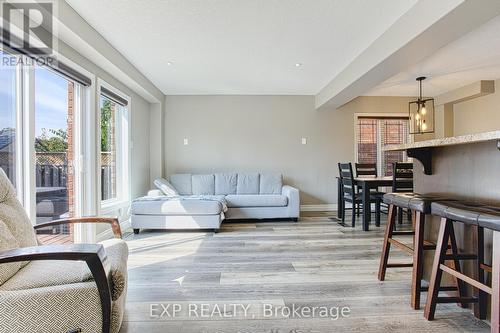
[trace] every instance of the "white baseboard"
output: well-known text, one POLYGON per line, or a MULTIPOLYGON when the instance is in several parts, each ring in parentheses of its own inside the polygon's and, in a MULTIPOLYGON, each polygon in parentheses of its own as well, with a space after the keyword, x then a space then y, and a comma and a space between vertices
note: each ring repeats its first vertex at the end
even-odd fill
MULTIPOLYGON (((337 211, 338 204, 337 206, 336 202, 335 204, 326 204, 306 205, 301 205, 300 207, 300 211, 305 211, 303 212, 312 211, 337 211)), ((352 208, 352 204, 348 203, 346 203, 346 207, 345 208, 346 210, 350 210, 352 208)), ((375 204, 371 204, 371 209, 374 210, 375 208, 375 204)))
POLYGON ((337 209, 337 204, 316 204, 314 205, 301 205, 300 208, 301 211, 336 211, 337 209))
MULTIPOLYGON (((114 236, 112 229, 111 228, 101 233, 97 234, 96 238, 98 243, 99 242, 104 241, 104 240, 113 238, 114 236)), ((130 219, 127 219, 127 220, 120 222, 120 226, 122 233, 127 229, 128 229, 131 227, 131 223, 130 219)))

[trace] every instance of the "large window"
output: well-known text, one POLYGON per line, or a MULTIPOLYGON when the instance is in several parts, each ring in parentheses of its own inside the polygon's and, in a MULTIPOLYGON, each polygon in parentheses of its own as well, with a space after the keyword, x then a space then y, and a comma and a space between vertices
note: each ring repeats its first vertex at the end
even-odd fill
POLYGON ((127 200, 128 184, 128 131, 127 110, 128 100, 109 89, 101 87, 100 104, 100 169, 101 191, 101 201, 112 204, 113 202, 127 200))
POLYGON ((14 185, 16 187, 16 130, 17 126, 16 97, 16 68, 12 66, 5 66, 4 57, 11 57, 11 56, 0 51, 0 55, 2 59, 0 70, 0 166, 14 185))
POLYGON ((392 176, 392 166, 393 162, 400 162, 407 161, 407 157, 405 152, 390 152, 382 150, 384 146, 390 144, 398 144, 407 143, 409 139, 408 121, 408 117, 376 117, 358 116, 356 126, 356 150, 357 154, 356 158, 358 163, 375 163, 380 176, 392 176))
MULTIPOLYGON (((75 83, 44 67, 36 66, 34 71, 35 75, 35 88, 34 92, 35 106, 35 138, 34 142, 35 154, 36 201, 36 218, 38 224, 56 219, 73 216, 75 212, 75 186, 74 161, 75 157, 74 132, 74 97, 75 83)), ((52 228, 51 233, 60 233, 71 236, 71 231, 68 226, 52 228)))
POLYGON ((117 181, 116 176, 116 152, 116 118, 117 104, 104 96, 101 95, 101 111, 100 115, 101 119, 100 126, 101 131, 100 146, 101 152, 100 156, 101 166, 101 200, 105 201, 116 198, 116 185, 117 181))
MULTIPOLYGON (((90 84, 90 80, 60 62, 51 63, 49 67, 43 66, 27 56, 11 54, 4 50, 1 54, 0 75, 0 165, 16 188, 20 200, 33 223, 37 224, 81 214, 81 185, 82 174, 75 171, 76 162, 82 153, 81 138, 81 120, 80 113, 84 102, 81 98, 85 87, 90 84)), ((68 243, 74 240, 74 228, 57 226, 39 230, 39 240, 43 243, 68 243)), ((83 230, 77 225, 76 229, 83 230)))

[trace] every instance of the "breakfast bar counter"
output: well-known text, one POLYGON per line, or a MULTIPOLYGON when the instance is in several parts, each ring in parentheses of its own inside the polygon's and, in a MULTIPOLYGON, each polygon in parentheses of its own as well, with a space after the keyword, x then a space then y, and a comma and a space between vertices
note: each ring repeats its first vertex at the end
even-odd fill
MULTIPOLYGON (((386 147, 385 151, 399 151, 406 150, 409 157, 414 157, 414 192, 422 194, 441 194, 471 201, 500 206, 500 130, 482 133, 465 135, 453 137, 423 141, 400 145, 391 145, 386 147)), ((459 249, 467 253, 476 253, 477 240, 470 225, 460 224, 455 229, 459 249)), ((428 217, 429 224, 426 228, 425 239, 429 241, 435 241, 437 237, 439 228, 439 217, 428 217)), ((493 233, 486 229, 485 238, 485 262, 491 263, 491 250, 493 233)), ((433 256, 433 251, 427 251, 424 260, 424 279, 428 280, 432 266, 433 256)), ((465 264, 463 268, 465 273, 473 275, 476 268, 471 262, 465 264)))

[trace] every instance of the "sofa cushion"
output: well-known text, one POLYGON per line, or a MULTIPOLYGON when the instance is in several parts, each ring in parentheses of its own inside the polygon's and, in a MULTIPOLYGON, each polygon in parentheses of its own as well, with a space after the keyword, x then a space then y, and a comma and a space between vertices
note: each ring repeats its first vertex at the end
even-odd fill
POLYGON ((227 195, 226 200, 228 207, 282 207, 287 206, 288 202, 288 198, 283 195, 227 195))
POLYGON ((279 173, 262 173, 264 174, 260 174, 260 194, 281 194, 282 192, 282 188, 283 184, 282 175, 279 173))
POLYGON ((174 174, 170 176, 170 182, 178 192, 181 195, 192 195, 192 175, 190 174, 174 174))
POLYGON ((195 195, 214 195, 215 193, 215 178, 213 174, 208 174, 210 175, 192 175, 192 194, 195 195))
POLYGON ((218 173, 216 174, 215 175, 215 194, 217 195, 221 195, 236 194, 237 188, 237 174, 235 173, 218 173))
POLYGON ((132 214, 139 215, 215 215, 220 214, 223 210, 223 206, 224 196, 214 196, 212 200, 200 200, 199 197, 188 197, 176 198, 160 197, 152 199, 139 198, 133 201, 131 208, 132 214))
MULTIPOLYGON (((6 224, 0 220, 0 252, 17 248, 19 247, 19 243, 12 234, 6 224)), ((12 276, 18 272, 21 267, 21 263, 19 262, 0 264, 0 286, 12 277, 12 276)))
POLYGON ((175 196, 179 195, 178 191, 165 179, 163 178, 159 178, 154 180, 154 184, 164 195, 169 196, 175 196))
POLYGON ((237 180, 237 194, 259 194, 259 181, 260 175, 257 173, 238 173, 237 180))

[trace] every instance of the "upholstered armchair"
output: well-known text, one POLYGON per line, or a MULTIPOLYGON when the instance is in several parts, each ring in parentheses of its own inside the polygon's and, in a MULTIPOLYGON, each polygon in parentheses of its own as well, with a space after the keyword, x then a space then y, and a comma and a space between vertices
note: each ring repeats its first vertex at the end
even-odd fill
POLYGON ((122 323, 127 283, 127 267, 128 249, 126 243, 121 239, 121 230, 116 218, 76 218, 53 221, 33 226, 16 198, 14 189, 0 167, 0 332, 48 332, 52 333, 65 332, 118 332, 122 323), (97 244, 39 245, 36 236, 36 229, 51 227, 57 225, 74 223, 107 223, 111 225, 116 238, 97 244))

